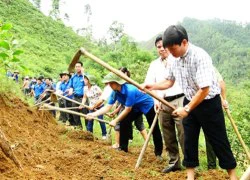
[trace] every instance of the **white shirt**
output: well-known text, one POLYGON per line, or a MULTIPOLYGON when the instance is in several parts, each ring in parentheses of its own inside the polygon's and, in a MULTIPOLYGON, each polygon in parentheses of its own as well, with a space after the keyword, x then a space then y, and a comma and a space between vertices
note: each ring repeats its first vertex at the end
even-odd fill
POLYGON ((61 92, 60 89, 60 85, 62 82, 63 81, 58 81, 56 85, 56 93, 60 93, 61 92))
POLYGON ((99 99, 102 93, 102 92, 99 86, 95 85, 92 85, 90 89, 89 90, 88 86, 84 86, 84 92, 89 100, 89 105, 92 106, 96 104, 96 103, 99 99))
POLYGON ((112 89, 109 85, 106 85, 103 90, 102 94, 100 98, 101 99, 105 101, 107 101, 111 94, 113 90, 112 89))
MULTIPOLYGON (((151 62, 150 66, 147 73, 145 80, 145 83, 148 84, 157 83, 162 81, 165 80, 166 70, 167 72, 167 67, 170 67, 171 65, 175 60, 175 58, 171 55, 169 55, 167 59, 163 60, 162 60, 160 56, 159 58, 151 62)), ((165 97, 172 96, 183 93, 181 89, 177 83, 173 83, 175 84, 170 88, 165 90, 157 90, 156 92, 158 96, 163 98, 165 97)))

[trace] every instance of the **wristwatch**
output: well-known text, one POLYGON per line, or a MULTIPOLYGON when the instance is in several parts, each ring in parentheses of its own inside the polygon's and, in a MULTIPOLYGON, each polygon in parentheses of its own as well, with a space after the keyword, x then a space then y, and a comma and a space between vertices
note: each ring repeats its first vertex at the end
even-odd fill
POLYGON ((187 105, 186 106, 185 104, 184 109, 187 113, 190 113, 190 107, 187 105))

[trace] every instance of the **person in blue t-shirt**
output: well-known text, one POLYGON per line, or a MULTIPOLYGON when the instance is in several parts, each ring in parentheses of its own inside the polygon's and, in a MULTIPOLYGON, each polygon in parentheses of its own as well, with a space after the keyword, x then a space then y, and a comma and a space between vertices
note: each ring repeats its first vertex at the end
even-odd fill
MULTIPOLYGON (((73 97, 73 95, 69 96, 67 92, 67 87, 70 81, 70 79, 71 75, 67 72, 66 71, 60 74, 60 75, 62 79, 62 81, 59 87, 59 91, 60 91, 59 93, 68 98, 72 99, 73 97)), ((66 118, 61 120, 64 122, 69 121, 70 125, 75 126, 76 126, 76 124, 74 120, 73 115, 68 113, 65 113, 65 117, 62 118, 66 118)), ((64 107, 72 107, 72 102, 68 100, 62 99, 62 100, 64 107)))
MULTIPOLYGON (((71 78, 67 87, 67 91, 69 96, 73 95, 73 100, 74 100, 81 103, 84 93, 84 85, 85 87, 84 78, 83 66, 82 62, 77 62, 75 66, 75 73, 71 78)), ((77 126, 81 129, 82 129, 82 125, 81 123, 80 116, 76 115, 73 115, 76 126, 77 126)), ((81 112, 82 112, 86 114, 88 112, 84 112, 86 111, 86 108, 82 109, 84 110, 77 109, 74 111, 81 112)), ((79 105, 75 103, 72 103, 72 106, 75 107, 79 107, 79 105)), ((85 125, 86 127, 86 123, 85 121, 85 125)))
MULTIPOLYGON (((152 123, 155 116, 154 106, 154 102, 152 97, 144 93, 139 90, 134 85, 126 83, 125 81, 114 74, 110 73, 104 77, 103 82, 109 84, 113 91, 110 97, 109 96, 108 104, 99 110, 88 114, 88 119, 101 115, 108 112, 112 107, 117 100, 120 103, 125 106, 124 110, 113 120, 109 124, 114 127, 120 121, 120 143, 119 150, 124 150, 122 151, 128 152, 129 133, 132 127, 132 122, 137 120, 139 116, 143 114, 145 115, 150 126, 152 123)), ((159 157, 162 153, 163 145, 162 138, 159 126, 155 126, 153 133, 153 138, 155 146, 155 155, 159 157)))
POLYGON ((41 77, 40 76, 37 80, 37 83, 35 84, 33 90, 32 88, 32 92, 34 95, 36 103, 40 103, 38 102, 39 98, 41 101, 42 96, 40 99, 40 97, 44 91, 45 90, 45 86, 44 85, 41 77))

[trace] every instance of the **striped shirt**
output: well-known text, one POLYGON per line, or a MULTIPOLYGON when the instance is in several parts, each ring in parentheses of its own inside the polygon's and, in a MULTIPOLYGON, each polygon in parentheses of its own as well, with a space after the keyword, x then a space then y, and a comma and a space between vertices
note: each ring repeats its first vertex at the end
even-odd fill
POLYGON ((175 61, 171 66, 171 67, 167 69, 166 73, 165 78, 171 80, 176 80, 183 91, 187 99, 191 101, 192 97, 196 94, 198 90, 205 87, 209 87, 209 94, 204 99, 210 99, 214 97, 218 94, 220 94, 220 89, 215 73, 211 57, 202 49, 189 43, 188 49, 184 56, 177 59, 175 61))

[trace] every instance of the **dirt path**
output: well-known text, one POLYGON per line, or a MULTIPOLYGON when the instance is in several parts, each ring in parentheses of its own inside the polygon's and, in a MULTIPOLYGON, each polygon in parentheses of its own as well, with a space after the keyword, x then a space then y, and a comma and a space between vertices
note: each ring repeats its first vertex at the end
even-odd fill
MULTIPOLYGON (((89 133, 82 131, 67 130, 64 126, 58 125, 49 113, 43 113, 29 107, 18 99, 10 99, 8 96, 0 95, 0 126, 13 148, 15 154, 20 161, 23 167, 23 171, 21 171, 14 165, 12 161, 7 158, 0 149, 0 179, 120 179, 185 179, 185 172, 181 171, 173 173, 165 174, 160 173, 165 164, 157 162, 153 154, 152 147, 148 148, 144 157, 141 167, 135 172, 134 167, 141 148, 130 148, 129 154, 111 149, 104 141, 96 139, 89 133)), ((197 176, 198 179, 227 179, 225 172, 217 170, 199 173, 197 176)))

